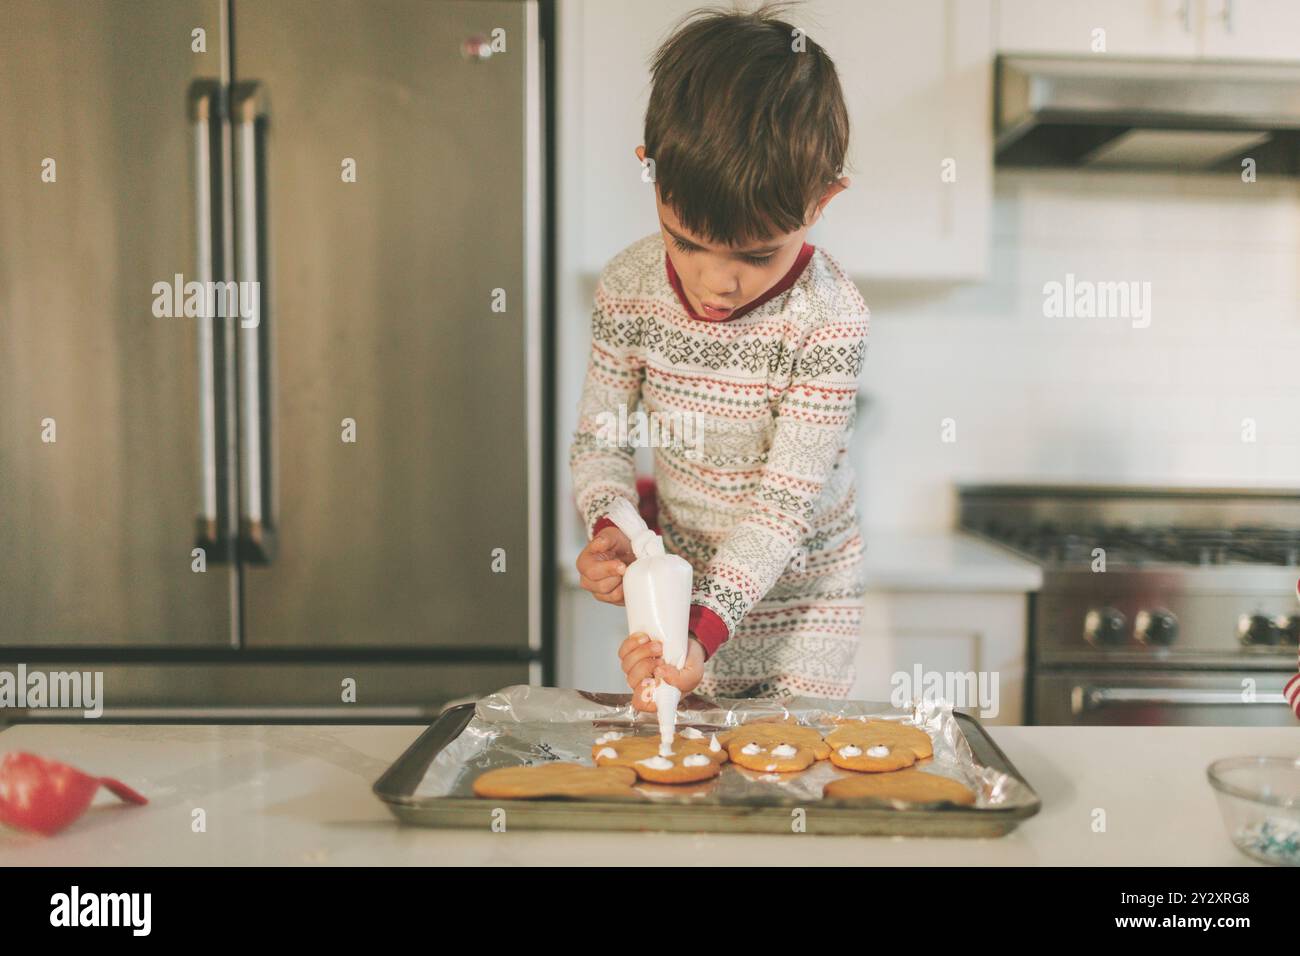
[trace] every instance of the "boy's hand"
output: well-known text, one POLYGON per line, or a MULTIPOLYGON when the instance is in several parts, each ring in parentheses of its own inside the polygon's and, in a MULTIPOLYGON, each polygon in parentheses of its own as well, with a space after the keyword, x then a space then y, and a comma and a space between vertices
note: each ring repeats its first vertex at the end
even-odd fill
POLYGON ((695 638, 689 638, 686 663, 680 670, 662 660, 662 644, 646 635, 638 633, 631 635, 623 642, 618 651, 628 684, 632 691, 632 705, 636 711, 652 712, 656 710, 653 693, 657 677, 681 689, 683 697, 693 691, 701 681, 705 654, 703 648, 695 638))
POLYGON ((688 649, 684 666, 680 669, 660 659, 653 675, 678 688, 684 697, 694 691, 702 679, 705 654, 703 647, 697 639, 691 636, 688 640, 688 649))
POLYGON ((593 538, 577 557, 576 566, 580 576, 580 584, 599 601, 616 605, 623 605, 622 577, 630 563, 635 559, 628 537, 616 527, 605 527, 593 538))
POLYGON ((654 712, 656 708, 652 696, 654 685, 653 673, 657 665, 661 663, 662 644, 643 633, 635 633, 626 638, 618 650, 621 664, 632 692, 632 703, 635 710, 654 712))

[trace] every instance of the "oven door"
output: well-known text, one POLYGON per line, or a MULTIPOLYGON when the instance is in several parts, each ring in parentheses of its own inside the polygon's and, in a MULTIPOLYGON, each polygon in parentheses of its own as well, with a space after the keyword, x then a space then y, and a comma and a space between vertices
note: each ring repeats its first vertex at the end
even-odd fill
POLYGON ((1032 720, 1033 724, 1096 726, 1121 725, 1150 726, 1296 726, 1297 720, 1280 692, 1292 673, 1280 671, 1143 671, 1093 669, 1041 672, 1033 680, 1032 720))

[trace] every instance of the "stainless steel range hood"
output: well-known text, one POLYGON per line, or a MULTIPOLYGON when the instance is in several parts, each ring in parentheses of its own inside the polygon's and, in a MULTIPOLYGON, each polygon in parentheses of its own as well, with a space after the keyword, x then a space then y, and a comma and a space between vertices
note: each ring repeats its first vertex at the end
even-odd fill
POLYGON ((1255 62, 1120 59, 1100 54, 1080 57, 1000 55, 995 66, 995 153, 997 165, 1174 169, 1184 171, 1239 170, 1244 157, 1255 159, 1257 174, 1297 175, 1300 171, 1300 65, 1255 62))

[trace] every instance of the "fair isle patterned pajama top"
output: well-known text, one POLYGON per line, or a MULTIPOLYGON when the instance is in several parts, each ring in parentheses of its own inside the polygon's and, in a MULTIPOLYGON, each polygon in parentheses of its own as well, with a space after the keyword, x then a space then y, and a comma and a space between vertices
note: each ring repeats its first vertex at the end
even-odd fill
POLYGON ((707 662, 699 693, 724 697, 789 696, 846 697, 854 680, 853 664, 862 618, 864 548, 856 512, 855 484, 846 449, 854 419, 858 376, 864 360, 870 312, 836 260, 807 244, 787 276, 762 297, 719 322, 700 318, 689 307, 658 232, 627 247, 605 267, 597 284, 592 322, 592 348, 570 460, 576 498, 590 536, 610 522, 605 513, 615 495, 637 503, 633 442, 610 423, 633 420, 692 423, 653 449, 659 527, 667 550, 686 558, 694 572, 690 630, 706 648, 707 662))

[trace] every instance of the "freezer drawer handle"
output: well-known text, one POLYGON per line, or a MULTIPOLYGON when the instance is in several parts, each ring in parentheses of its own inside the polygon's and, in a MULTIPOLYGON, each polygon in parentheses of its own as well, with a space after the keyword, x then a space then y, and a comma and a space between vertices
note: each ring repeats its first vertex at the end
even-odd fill
POLYGON ((1089 710, 1098 710, 1111 706, 1175 705, 1179 706, 1285 704, 1286 700, 1281 693, 1259 693, 1251 700, 1244 700, 1240 691, 1187 689, 1181 688, 1109 688, 1076 685, 1071 690, 1071 708, 1075 717, 1089 710))
MULTIPOLYGON (((268 296, 263 291, 254 298, 254 319, 239 322, 238 355, 240 553, 244 561, 267 564, 274 556, 274 534, 268 513, 269 489, 264 479, 266 466, 264 450, 269 451, 268 405, 263 392, 262 344, 269 341, 265 312, 268 296)), ((232 86, 231 103, 235 213, 235 273, 240 289, 262 289, 261 248, 262 222, 258 191, 258 146, 259 124, 264 118, 265 95, 259 82, 241 82, 232 86)))

